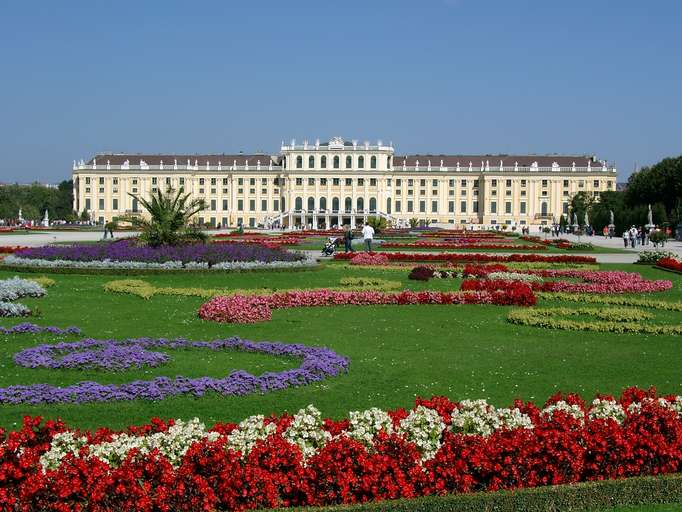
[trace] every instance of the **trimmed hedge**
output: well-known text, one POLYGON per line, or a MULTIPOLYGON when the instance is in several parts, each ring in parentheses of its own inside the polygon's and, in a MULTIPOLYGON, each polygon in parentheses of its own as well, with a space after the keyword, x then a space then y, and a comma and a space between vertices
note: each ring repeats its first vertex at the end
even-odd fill
POLYGON ((353 512, 358 511, 389 512, 528 512, 605 510, 611 507, 662 504, 682 504, 682 473, 653 477, 636 477, 627 479, 580 483, 568 485, 550 486, 511 491, 486 492, 383 501, 356 505, 342 505, 330 507, 308 507, 295 509, 302 512, 353 512))

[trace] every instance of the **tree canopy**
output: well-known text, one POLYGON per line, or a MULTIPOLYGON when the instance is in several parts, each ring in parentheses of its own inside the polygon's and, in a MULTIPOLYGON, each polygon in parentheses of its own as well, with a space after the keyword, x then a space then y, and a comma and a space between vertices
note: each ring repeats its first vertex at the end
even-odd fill
POLYGON ((41 220, 47 208, 50 219, 74 220, 75 216, 73 212, 73 184, 71 180, 61 182, 57 188, 46 187, 40 184, 24 185, 13 184, 0 186, 0 218, 17 219, 19 209, 21 209, 23 218, 29 220, 41 220))

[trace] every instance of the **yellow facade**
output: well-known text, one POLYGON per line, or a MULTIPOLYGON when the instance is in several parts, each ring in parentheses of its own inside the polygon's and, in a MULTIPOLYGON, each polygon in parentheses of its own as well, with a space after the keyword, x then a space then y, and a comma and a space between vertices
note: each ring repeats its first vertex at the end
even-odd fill
POLYGON ((87 162, 73 163, 74 210, 88 212, 95 221, 107 220, 140 210, 131 194, 148 197, 159 188, 182 189, 195 197, 204 199, 208 208, 197 217, 204 224, 228 226, 301 227, 323 228, 348 223, 355 225, 374 215, 384 216, 394 225, 406 225, 413 219, 452 226, 531 225, 549 224, 567 214, 571 196, 582 191, 595 195, 616 188, 616 168, 586 156, 526 155, 522 156, 504 155, 465 156, 451 155, 396 155, 392 145, 351 142, 336 138, 324 143, 282 144, 279 155, 256 154, 252 155, 98 155, 87 162))

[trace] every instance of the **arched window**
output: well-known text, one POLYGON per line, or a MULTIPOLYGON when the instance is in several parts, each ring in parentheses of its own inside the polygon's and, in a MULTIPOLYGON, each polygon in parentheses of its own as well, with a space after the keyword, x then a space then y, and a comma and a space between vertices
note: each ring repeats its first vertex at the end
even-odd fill
POLYGON ((346 197, 345 201, 345 205, 344 208, 346 212, 350 212, 352 209, 352 201, 351 197, 346 197))
POLYGON ((326 210, 327 208, 327 202, 326 197, 321 197, 319 201, 319 209, 322 210, 326 210))
POLYGON ((544 217, 545 216, 548 214, 548 209, 547 204, 546 202, 542 202, 541 205, 541 213, 544 217))
POLYGON ((302 168, 302 156, 298 155, 296 159, 296 168, 302 168))
POLYGON ((310 155, 312 156, 309 156, 308 164, 308 168, 311 169, 315 167, 314 158, 314 156, 310 155))
POLYGON ((295 210, 302 210, 302 199, 301 197, 297 197, 295 200, 295 210))
POLYGON ((358 197, 360 198, 357 198, 357 206, 356 210, 359 212, 363 210, 364 210, 364 200, 362 197, 358 197))
POLYGON ((392 205, 391 198, 387 198, 386 207, 386 212, 387 214, 391 214, 392 212, 392 205))
POLYGON ((388 156, 387 159, 387 168, 390 169, 391 167, 391 160, 392 160, 391 156, 388 156))
POLYGON ((346 159, 346 169, 348 169, 352 168, 352 158, 351 156, 347 156, 346 159))
POLYGON ((311 211, 315 209, 315 201, 314 197, 309 197, 307 203, 307 207, 308 211, 311 211))
POLYGON ((377 203, 376 198, 372 197, 369 202, 369 208, 370 212, 375 213, 377 208, 376 207, 377 203))
POLYGON ((377 167, 377 161, 376 156, 372 156, 370 161, 370 165, 372 169, 376 169, 377 167))
POLYGON ((363 167, 364 169, 364 158, 363 156, 359 156, 358 161, 358 168, 362 169, 363 167))
POLYGON ((340 165, 340 163, 339 156, 334 156, 333 163, 333 168, 338 169, 340 165))
POLYGON ((334 212, 338 212, 340 207, 339 200, 339 198, 338 197, 334 197, 332 200, 332 211, 334 212))
POLYGON ((327 158, 326 156, 322 156, 321 159, 321 163, 320 167, 324 169, 326 169, 327 165, 327 158))

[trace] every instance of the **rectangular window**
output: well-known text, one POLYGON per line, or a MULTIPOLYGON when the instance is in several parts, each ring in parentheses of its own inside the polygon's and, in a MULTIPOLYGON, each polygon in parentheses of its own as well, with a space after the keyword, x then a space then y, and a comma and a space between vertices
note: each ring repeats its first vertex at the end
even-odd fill
POLYGON ((505 193, 506 196, 510 196, 512 195, 512 191, 511 189, 507 189, 505 193))
POLYGON ((320 178, 320 185, 322 186, 326 186, 327 184, 327 178, 320 178))
POLYGON ((333 186, 339 186, 340 184, 340 179, 338 178, 333 178, 332 182, 333 186))
POLYGON ((495 201, 492 201, 490 204, 490 212, 494 214, 497 213, 497 205, 495 201))
POLYGON ((479 187, 479 181, 477 178, 475 181, 474 179, 473 187, 475 188, 479 187))
POLYGON ((99 210, 104 210, 105 208, 104 199, 99 199, 98 204, 99 210))
POLYGON ((400 200, 396 200, 395 203, 395 209, 396 213, 400 213, 401 211, 401 202, 400 200))
POLYGON ((243 188, 238 188, 237 193, 239 194, 243 194, 243 188))
POLYGON ((256 182, 255 178, 250 178, 250 183, 249 181, 250 186, 255 186, 256 182))
POLYGON ((212 194, 210 195, 215 195, 216 193, 216 189, 214 188, 212 188, 210 192, 212 194))
POLYGON ((228 201, 227 199, 223 199, 222 202, 222 209, 224 210, 228 210, 228 201))
POLYGON ((426 181, 425 179, 421 179, 420 181, 420 185, 421 187, 425 187, 426 185, 426 181))
POLYGON ((115 198, 113 199, 112 200, 112 209, 114 210, 118 210, 118 200, 119 199, 115 198))
POLYGON ((261 194, 263 195, 267 195, 267 190, 266 188, 262 188, 261 190, 261 194))
POLYGON ((506 181, 506 185, 507 187, 511 187, 512 185, 512 181, 511 179, 507 179, 506 181))
POLYGON ((466 201, 461 201, 460 206, 460 213, 466 213, 467 209, 467 205, 466 201))
POLYGON ((456 190, 452 189, 450 191, 449 189, 449 193, 448 195, 450 196, 454 196, 455 195, 455 191, 456 190))
POLYGON ((563 187, 569 187, 569 180, 565 179, 563 181, 563 187))
POLYGON ((432 187, 438 187, 438 181, 437 179, 433 179, 432 182, 432 187))
POLYGON ((370 181, 370 186, 375 187, 377 184, 377 180, 375 178, 371 178, 370 181))
POLYGON ((438 190, 434 189, 432 191, 432 195, 436 196, 437 194, 438 196, 438 190))
POLYGON ((243 200, 239 198, 237 207, 238 211, 243 211, 243 200))
POLYGON ((448 212, 450 213, 454 213, 455 209, 455 202, 453 201, 449 201, 448 204, 448 212))
POLYGON ((85 208, 86 210, 90 210, 91 208, 91 200, 90 198, 86 198, 85 201, 85 208))
POLYGON ((390 187, 392 186, 392 179, 390 178, 389 177, 386 181, 387 186, 390 187))
POLYGON ((449 183, 449 187, 455 187, 455 181, 454 179, 450 179, 448 185, 449 183))
POLYGON ((479 205, 478 201, 473 201, 472 205, 472 209, 473 213, 478 213, 479 209, 479 205))
MULTIPOLYGON (((215 186, 217 183, 217 179, 215 178, 211 178, 211 186, 215 186)), ((169 183, 170 178, 167 178, 167 183, 169 183)))
POLYGON ((506 202, 505 205, 505 213, 507 214, 511 214, 512 212, 512 203, 510 202, 506 202))
POLYGON ((437 213, 438 211, 438 201, 432 201, 431 208, 431 212, 433 213, 437 213))
POLYGON ((396 179, 396 186, 398 187, 402 186, 402 179, 396 179))
POLYGON ((578 186, 579 188, 583 188, 584 186, 584 180, 579 180, 578 186))
POLYGON ((261 184, 262 186, 266 186, 268 183, 268 182, 267 178, 262 178, 261 180, 261 184))
POLYGON ((568 215, 569 209, 569 204, 567 203, 563 203, 563 213, 564 215, 568 215))
POLYGON ((521 182, 520 182, 522 187, 526 187, 527 183, 527 180, 523 179, 522 178, 521 182))
POLYGON ((308 185, 310 186, 314 186, 315 184, 315 179, 313 178, 308 178, 308 185))
POLYGON ((492 181, 491 179, 491 185, 492 187, 496 187, 497 185, 497 179, 493 179, 492 181))
POLYGON ((346 178, 345 181, 345 185, 348 186, 352 186, 352 179, 350 178, 346 178))
POLYGON ((99 183, 100 185, 104 185, 104 177, 100 177, 99 179, 99 183))
POLYGON ((256 191, 254 188, 250 188, 252 189, 249 189, 249 194, 254 195, 255 195, 256 191))
POLYGON ((407 211, 408 213, 412 213, 413 211, 413 201, 409 200, 408 199, 407 206, 407 211))
POLYGON ((520 213, 521 215, 525 215, 526 213, 526 202, 521 202, 520 205, 520 213))
POLYGON ((595 188, 599 188, 600 184, 599 180, 594 180, 593 187, 595 188))
POLYGON ((296 185, 298 186, 302 186, 303 181, 302 178, 296 178, 296 185))
POLYGON ((216 209, 216 200, 214 199, 213 198, 210 202, 210 207, 211 211, 215 211, 216 209))
POLYGON ((268 209, 267 204, 267 200, 265 199, 264 198, 261 202, 261 211, 267 211, 268 209))
POLYGON ((425 213, 426 211, 426 202, 424 201, 420 201, 419 204, 419 209, 420 213, 425 213))
POLYGON ((243 186, 244 183, 244 179, 242 178, 238 178, 238 184, 239 186, 243 186))
POLYGON ((408 185, 409 187, 413 186, 413 179, 408 179, 408 185))
POLYGON ((279 211, 279 201, 278 199, 274 199, 273 202, 273 210, 275 211, 279 211))
MULTIPOLYGON (((152 185, 157 185, 157 177, 152 177, 152 185)), ((203 182, 203 178, 202 180, 199 181, 202 182, 203 182)))
POLYGON ((542 180, 541 183, 543 188, 546 188, 548 185, 548 180, 542 180))
POLYGON ((222 184, 223 186, 227 186, 229 181, 228 178, 223 178, 222 180, 222 184))
POLYGON ((253 199, 252 198, 249 202, 249 211, 255 211, 256 209, 256 201, 253 199))
POLYGON ((86 177, 85 179, 85 183, 88 184, 92 183, 91 182, 91 178, 90 177, 86 177))

